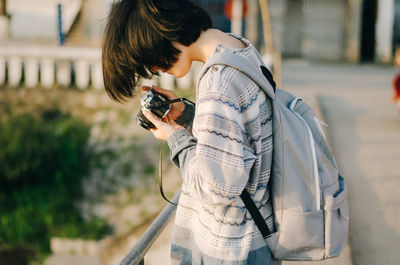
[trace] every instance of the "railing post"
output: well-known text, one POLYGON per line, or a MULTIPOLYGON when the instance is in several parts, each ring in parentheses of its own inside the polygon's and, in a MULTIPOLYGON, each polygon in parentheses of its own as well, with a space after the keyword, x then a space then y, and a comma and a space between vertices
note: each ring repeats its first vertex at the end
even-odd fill
POLYGON ((76 86, 80 89, 85 89, 88 87, 89 83, 89 66, 88 62, 84 59, 77 59, 75 63, 75 80, 76 86))
POLYGON ((25 61, 25 86, 29 88, 32 88, 37 86, 38 85, 39 69, 39 62, 37 58, 31 58, 26 58, 25 61))
POLYGON ((190 71, 187 75, 181 78, 177 79, 177 81, 178 87, 185 90, 190 88, 192 84, 192 71, 190 71))
POLYGON ((49 88, 53 86, 54 85, 55 69, 55 61, 50 58, 43 58, 40 63, 40 75, 41 85, 45 88, 49 88))
POLYGON ((161 73, 160 76, 160 87, 161 87, 168 90, 173 90, 174 86, 174 76, 171 75, 166 73, 161 73))
POLYGON ((143 78, 139 81, 141 82, 141 86, 149 86, 151 87, 152 85, 156 85, 155 79, 154 78, 152 79, 145 79, 143 78))
POLYGON ((8 81, 10 86, 13 87, 17 87, 19 84, 21 80, 22 74, 22 65, 21 58, 16 56, 12 56, 9 60, 8 69, 8 81))
POLYGON ((101 62, 96 62, 92 64, 91 73, 91 77, 92 85, 94 89, 103 89, 104 87, 102 72, 102 66, 101 62))
POLYGON ((67 60, 61 60, 57 62, 57 73, 56 71, 57 82, 59 85, 67 87, 68 86, 71 84, 71 71, 70 62, 67 60))

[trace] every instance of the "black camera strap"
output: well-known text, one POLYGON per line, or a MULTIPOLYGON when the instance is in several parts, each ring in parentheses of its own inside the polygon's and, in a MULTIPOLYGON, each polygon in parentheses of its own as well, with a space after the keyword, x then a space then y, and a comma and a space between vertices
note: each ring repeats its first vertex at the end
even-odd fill
POLYGON ((170 100, 159 102, 152 104, 147 107, 149 109, 157 108, 162 106, 171 104, 179 102, 187 101, 193 104, 195 104, 195 103, 188 99, 184 98, 175 98, 177 99, 170 100))
MULTIPOLYGON (((177 206, 177 204, 172 202, 168 199, 166 197, 163 190, 162 177, 162 144, 160 141, 159 148, 159 156, 158 175, 158 180, 160 193, 163 198, 168 202, 176 206, 177 206)), ((157 108, 164 105, 173 104, 173 103, 187 101, 193 104, 195 104, 194 102, 188 99, 184 98, 176 98, 176 99, 165 101, 153 104, 148 107, 149 108, 157 108)))
POLYGON ((159 157, 158 174, 158 180, 160 193, 161 195, 164 199, 165 200, 171 204, 177 206, 177 204, 172 202, 168 199, 166 197, 163 190, 162 177, 162 143, 160 140, 159 147, 159 157))

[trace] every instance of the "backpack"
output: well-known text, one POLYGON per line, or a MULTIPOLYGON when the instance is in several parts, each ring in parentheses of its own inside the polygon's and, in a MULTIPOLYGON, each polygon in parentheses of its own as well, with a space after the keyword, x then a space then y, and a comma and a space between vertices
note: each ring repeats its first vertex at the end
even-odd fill
POLYGON ((216 54, 207 61, 206 68, 216 65, 224 65, 234 68, 251 78, 271 99, 273 111, 273 130, 274 136, 273 163, 271 171, 270 184, 274 217, 275 232, 269 231, 268 227, 248 192, 244 190, 241 197, 245 205, 273 254, 275 259, 286 260, 321 260, 337 256, 341 253, 347 239, 349 219, 346 182, 343 177, 339 174, 337 164, 327 144, 319 121, 316 117, 311 107, 300 99, 276 87, 271 74, 265 66, 259 66, 250 63, 239 55, 232 54, 228 57, 221 54, 216 54))

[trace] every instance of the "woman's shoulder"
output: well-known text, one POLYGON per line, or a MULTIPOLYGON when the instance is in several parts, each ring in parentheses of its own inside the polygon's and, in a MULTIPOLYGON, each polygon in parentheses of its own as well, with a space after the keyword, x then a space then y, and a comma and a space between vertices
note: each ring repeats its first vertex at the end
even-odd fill
POLYGON ((241 57, 251 65, 262 65, 264 64, 256 48, 248 42, 244 42, 241 38, 240 40, 247 45, 243 48, 235 48, 218 45, 217 46, 214 52, 208 59, 203 67, 198 88, 204 92, 223 93, 230 92, 233 90, 240 93, 240 91, 244 92, 248 86, 253 86, 256 84, 244 73, 246 69, 238 69, 222 63, 218 64, 219 61, 229 61, 227 57, 232 57, 236 60, 239 55, 241 57))
POLYGON ((254 87, 258 87, 256 83, 241 71, 232 67, 225 65, 221 65, 217 64, 208 68, 199 82, 199 86, 198 91, 200 96, 207 94, 217 94, 222 95, 228 97, 237 98, 241 96, 241 94, 248 92, 249 88, 254 87))

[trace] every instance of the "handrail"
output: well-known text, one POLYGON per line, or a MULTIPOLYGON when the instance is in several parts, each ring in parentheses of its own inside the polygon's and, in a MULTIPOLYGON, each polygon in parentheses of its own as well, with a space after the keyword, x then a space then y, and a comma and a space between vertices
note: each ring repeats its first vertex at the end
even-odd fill
MULTIPOLYGON (((120 265, 135 265, 144 264, 143 260, 145 255, 151 246, 165 227, 172 216, 176 209, 176 206, 172 204, 168 204, 157 217, 147 229, 138 241, 121 262, 120 265)), ((172 202, 177 204, 180 196, 180 191, 172 198, 172 202)))

